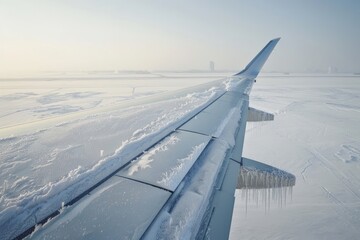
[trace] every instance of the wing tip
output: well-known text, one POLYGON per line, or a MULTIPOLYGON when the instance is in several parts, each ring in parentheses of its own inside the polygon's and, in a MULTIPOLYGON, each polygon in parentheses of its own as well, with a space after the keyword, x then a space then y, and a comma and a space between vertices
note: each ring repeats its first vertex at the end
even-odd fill
POLYGON ((270 41, 274 41, 278 42, 281 38, 282 37, 278 37, 273 39, 270 41))
POLYGON ((281 38, 280 37, 272 39, 265 46, 252 60, 243 70, 238 73, 233 76, 235 76, 243 74, 249 74, 255 77, 256 77, 262 68, 270 54, 273 50, 281 38))

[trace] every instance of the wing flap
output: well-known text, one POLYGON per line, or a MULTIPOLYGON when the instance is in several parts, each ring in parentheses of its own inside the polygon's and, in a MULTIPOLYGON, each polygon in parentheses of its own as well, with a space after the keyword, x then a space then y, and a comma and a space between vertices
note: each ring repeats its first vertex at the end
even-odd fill
POLYGON ((295 185, 296 179, 294 175, 285 171, 279 169, 272 166, 255 161, 247 158, 243 158, 242 162, 242 166, 239 175, 237 187, 239 189, 245 188, 246 189, 259 189, 274 188, 291 187, 295 185))
POLYGON ((274 119, 274 115, 270 113, 265 112, 254 108, 249 107, 249 109, 247 121, 250 122, 267 121, 273 121, 274 119))

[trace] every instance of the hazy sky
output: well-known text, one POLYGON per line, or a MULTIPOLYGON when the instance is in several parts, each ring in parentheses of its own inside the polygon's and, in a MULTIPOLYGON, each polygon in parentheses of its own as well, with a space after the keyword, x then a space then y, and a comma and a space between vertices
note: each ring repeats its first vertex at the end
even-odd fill
POLYGON ((66 0, 58 1, 22 0, 0 0, 0 72, 17 71, 76 70, 171 70, 208 69, 210 59, 214 61, 216 69, 242 69, 261 48, 272 38, 283 37, 264 70, 277 71, 298 71, 326 69, 330 66, 335 66, 341 71, 360 71, 360 1, 354 0, 253 0, 249 1, 235 0, 206 1, 202 0, 135 0, 122 1, 118 0, 66 0))

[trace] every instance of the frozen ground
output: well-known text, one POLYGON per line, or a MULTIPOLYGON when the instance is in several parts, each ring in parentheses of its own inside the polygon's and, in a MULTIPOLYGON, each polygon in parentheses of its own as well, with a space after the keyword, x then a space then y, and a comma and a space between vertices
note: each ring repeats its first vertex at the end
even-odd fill
POLYGON ((241 192, 237 192, 237 196, 232 224, 231 239, 360 239, 360 233, 360 95, 360 77, 284 77, 278 78, 260 77, 252 89, 250 104, 255 107, 275 113, 275 121, 248 124, 246 135, 243 156, 269 164, 295 174, 297 178, 291 202, 279 209, 273 201, 273 207, 265 213, 264 205, 256 206, 256 202, 248 203, 247 214, 241 192))
MULTIPOLYGON (((47 75, 0 80, 0 229, 14 231, 15 222, 21 221, 22 225, 31 224, 48 213, 45 209, 60 209, 59 194, 68 198, 102 176, 99 172, 108 172, 119 164, 118 154, 131 159, 131 153, 166 126, 174 124, 181 118, 215 96, 224 86, 220 80, 214 88, 206 84, 201 87, 174 93, 168 92, 197 85, 221 78, 225 74, 210 74, 158 73, 154 74, 131 74, 47 75)), ((297 176, 297 183, 294 188, 292 203, 282 208, 273 207, 265 213, 264 208, 250 202, 246 213, 245 204, 238 193, 234 214, 231 239, 357 239, 360 235, 360 180, 359 174, 360 148, 360 129, 358 125, 360 118, 360 77, 297 77, 285 76, 277 77, 265 76, 259 78, 251 93, 251 106, 277 114, 274 122, 248 124, 245 142, 244 156, 287 170, 297 176)))

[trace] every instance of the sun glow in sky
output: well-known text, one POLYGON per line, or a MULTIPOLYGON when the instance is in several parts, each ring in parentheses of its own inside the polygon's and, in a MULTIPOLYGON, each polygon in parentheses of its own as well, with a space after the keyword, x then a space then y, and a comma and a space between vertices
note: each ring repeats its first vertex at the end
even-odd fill
POLYGON ((309 71, 326 70, 330 65, 342 72, 360 72, 360 1, 352 0, 337 1, 333 0, 313 0, 293 1, 279 0, 269 1, 265 0, 243 1, 236 0, 216 1, 209 0, 189 1, 141 0, 137 1, 93 0, 64 1, 19 0, 0 0, 0 72, 33 71, 54 71, 111 70, 171 70, 208 69, 210 59, 214 61, 216 69, 240 70, 272 38, 283 37, 264 69, 270 71, 309 71))

